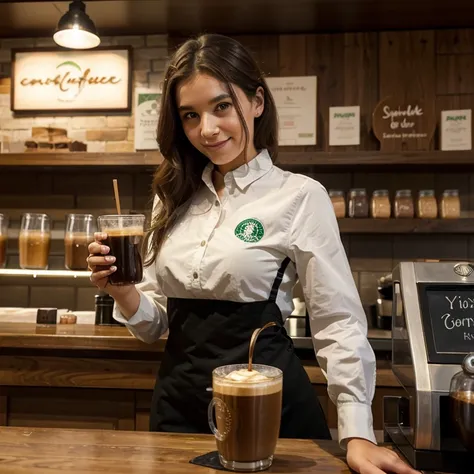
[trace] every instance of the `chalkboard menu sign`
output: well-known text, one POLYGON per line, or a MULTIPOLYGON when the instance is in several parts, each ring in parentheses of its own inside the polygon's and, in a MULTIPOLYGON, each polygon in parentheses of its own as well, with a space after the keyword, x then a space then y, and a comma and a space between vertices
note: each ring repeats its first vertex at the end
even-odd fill
POLYGON ((425 336, 428 352, 429 363, 461 363, 465 355, 470 352, 474 352, 474 285, 452 285, 418 284, 419 297, 425 336))

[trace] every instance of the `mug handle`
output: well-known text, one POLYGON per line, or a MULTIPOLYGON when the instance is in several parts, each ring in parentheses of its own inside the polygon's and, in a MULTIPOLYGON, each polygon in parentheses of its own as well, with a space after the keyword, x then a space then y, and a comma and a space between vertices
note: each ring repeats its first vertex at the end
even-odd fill
MULTIPOLYGON (((213 398, 209 404, 208 409, 208 420, 209 426, 212 432, 218 441, 224 441, 229 431, 230 423, 230 413, 228 413, 228 410, 223 401, 219 398, 213 398), (223 409, 224 415, 226 419, 225 420, 226 432, 222 432, 218 430, 214 422, 213 417, 213 412, 216 405, 220 405, 223 409)), ((216 416, 217 418, 217 411, 216 416)))

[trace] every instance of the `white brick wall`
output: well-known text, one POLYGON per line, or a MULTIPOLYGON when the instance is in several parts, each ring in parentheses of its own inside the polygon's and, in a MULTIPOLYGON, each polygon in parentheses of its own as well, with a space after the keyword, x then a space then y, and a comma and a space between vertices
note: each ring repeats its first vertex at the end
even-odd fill
MULTIPOLYGON (((89 152, 122 151, 133 151, 134 131, 134 123, 133 110, 131 115, 58 117, 46 116, 27 118, 15 118, 10 110, 10 94, 0 94, 0 126, 1 134, 11 141, 23 142, 31 136, 31 126, 49 126, 67 128, 69 137, 87 143, 89 152), (127 141, 86 141, 87 130, 127 130, 127 141)), ((133 90, 137 87, 160 87, 168 57, 168 40, 167 35, 152 35, 148 36, 135 36, 105 37, 101 38, 101 46, 129 45, 133 47, 133 63, 134 67, 133 80, 133 90)), ((11 66, 11 49, 29 47, 49 47, 56 46, 51 38, 23 38, 19 39, 4 39, 0 41, 0 69, 4 77, 10 74, 11 66)))

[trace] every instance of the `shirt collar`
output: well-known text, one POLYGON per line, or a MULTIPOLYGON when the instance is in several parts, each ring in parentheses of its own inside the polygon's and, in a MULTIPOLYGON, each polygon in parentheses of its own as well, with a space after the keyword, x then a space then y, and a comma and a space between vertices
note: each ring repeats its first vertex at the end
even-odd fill
MULTIPOLYGON (((225 180, 233 178, 236 184, 239 188, 242 191, 251 184, 269 172, 273 165, 273 163, 267 149, 263 149, 254 159, 246 163, 232 171, 228 172, 225 176, 225 180)), ((212 180, 212 171, 214 167, 213 163, 211 161, 203 171, 202 178, 204 182, 211 191, 214 191, 214 186, 212 180)))

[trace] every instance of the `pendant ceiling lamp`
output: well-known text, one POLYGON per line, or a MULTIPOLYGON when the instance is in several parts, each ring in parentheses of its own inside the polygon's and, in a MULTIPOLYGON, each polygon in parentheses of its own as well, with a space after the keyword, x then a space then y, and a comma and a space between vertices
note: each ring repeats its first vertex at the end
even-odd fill
POLYGON ((86 8, 83 0, 74 0, 69 6, 69 10, 63 15, 59 21, 57 29, 53 36, 54 41, 60 46, 72 49, 91 49, 96 47, 101 43, 94 23, 86 13, 86 8))

